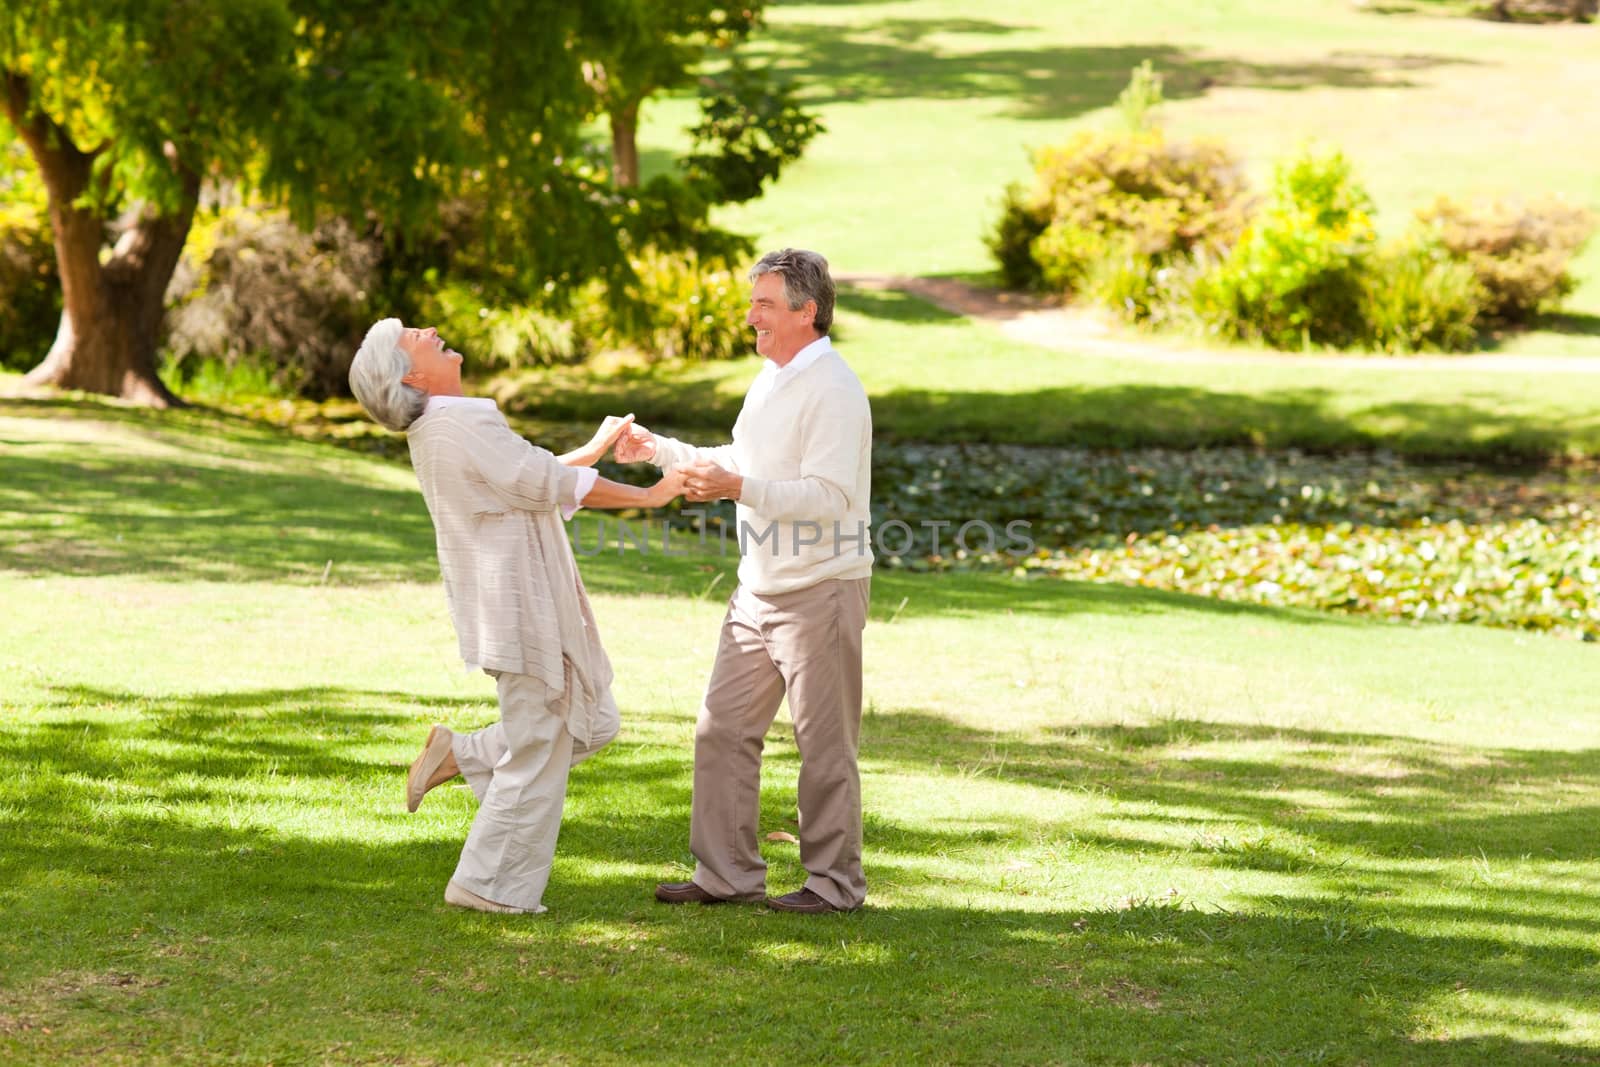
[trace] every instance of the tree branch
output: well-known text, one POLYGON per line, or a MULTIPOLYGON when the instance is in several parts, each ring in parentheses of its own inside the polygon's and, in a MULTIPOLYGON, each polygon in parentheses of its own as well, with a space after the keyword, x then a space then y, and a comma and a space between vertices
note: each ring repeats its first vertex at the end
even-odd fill
POLYGON ((0 77, 4 83, 4 97, 6 112, 11 123, 31 152, 51 193, 64 204, 70 204, 86 187, 94 153, 87 153, 77 147, 66 130, 43 111, 32 106, 32 86, 27 76, 8 68, 0 68, 0 77))

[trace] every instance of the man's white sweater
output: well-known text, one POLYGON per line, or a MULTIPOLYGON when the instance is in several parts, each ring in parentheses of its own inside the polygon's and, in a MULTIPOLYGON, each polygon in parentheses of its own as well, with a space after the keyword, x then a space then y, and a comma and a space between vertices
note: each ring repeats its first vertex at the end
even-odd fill
POLYGON ((748 392, 728 445, 704 449, 658 434, 653 462, 664 469, 706 459, 743 476, 742 496, 737 505, 741 584, 758 595, 775 595, 804 589, 828 579, 856 579, 870 576, 873 559, 870 540, 871 416, 868 399, 857 377, 824 337, 803 349, 782 370, 769 361, 748 392))

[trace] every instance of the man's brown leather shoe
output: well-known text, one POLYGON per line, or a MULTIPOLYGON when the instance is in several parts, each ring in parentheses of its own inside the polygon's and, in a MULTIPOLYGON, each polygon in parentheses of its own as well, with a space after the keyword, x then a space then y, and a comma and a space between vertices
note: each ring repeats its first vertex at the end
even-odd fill
POLYGON ((808 888, 804 888, 779 897, 768 897, 764 903, 773 910, 808 914, 815 914, 855 910, 835 906, 808 888))
POLYGON ((672 904, 696 903, 709 905, 729 902, 727 898, 718 897, 691 881, 675 883, 659 883, 655 889, 655 898, 660 902, 672 904))

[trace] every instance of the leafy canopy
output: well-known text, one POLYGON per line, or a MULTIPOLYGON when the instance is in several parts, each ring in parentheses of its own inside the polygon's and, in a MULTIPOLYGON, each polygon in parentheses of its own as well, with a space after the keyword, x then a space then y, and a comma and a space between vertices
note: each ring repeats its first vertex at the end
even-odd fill
POLYGON ((13 94, 24 94, 26 113, 49 118, 56 143, 92 156, 95 179, 82 198, 109 216, 135 200, 170 206, 179 197, 184 174, 256 188, 286 202, 302 222, 322 212, 375 217, 393 234, 418 235, 432 230, 443 200, 471 194, 486 203, 481 222, 496 238, 496 254, 548 278, 582 276, 617 269, 616 233, 642 206, 617 195, 605 180, 604 164, 584 144, 581 127, 597 104, 580 71, 584 55, 604 52, 607 38, 630 26, 633 0, 488 0, 471 4, 423 0, 10 0, 0 16, 0 71, 13 94))

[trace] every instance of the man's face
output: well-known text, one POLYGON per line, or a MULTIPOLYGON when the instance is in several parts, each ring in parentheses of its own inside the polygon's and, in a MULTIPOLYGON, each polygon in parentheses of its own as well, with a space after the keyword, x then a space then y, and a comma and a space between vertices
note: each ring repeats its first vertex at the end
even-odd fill
POLYGON ((806 301, 799 310, 791 310, 784 296, 784 278, 775 272, 759 275, 753 285, 749 311, 745 321, 756 330, 756 351, 780 365, 786 364, 803 348, 817 338, 812 323, 816 310, 815 301, 806 301))
POLYGON ((411 370, 402 380, 433 395, 460 393, 460 372, 463 356, 447 347, 433 327, 422 328, 408 327, 403 330, 398 346, 410 357, 411 370))

